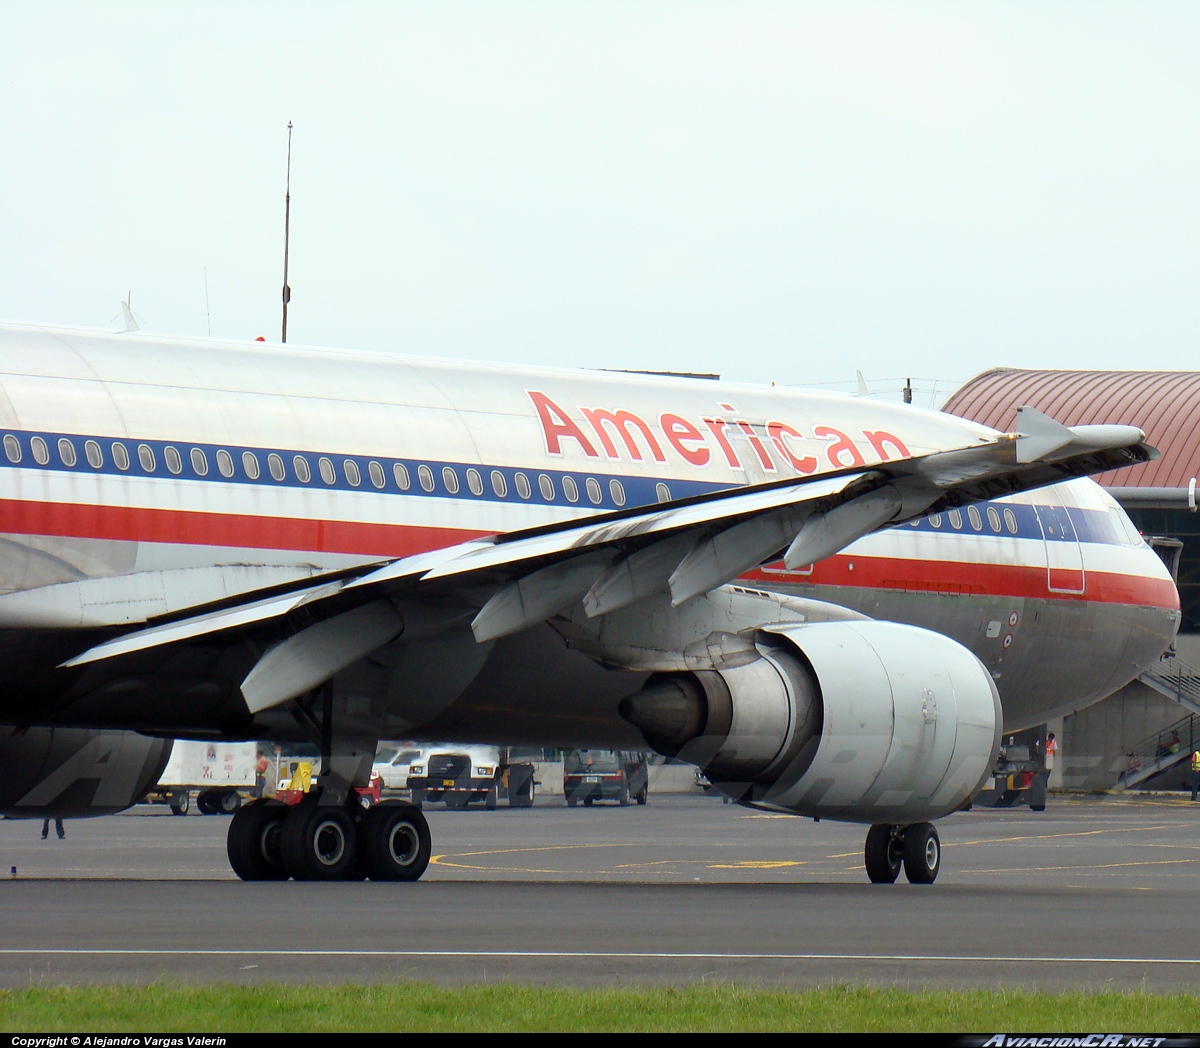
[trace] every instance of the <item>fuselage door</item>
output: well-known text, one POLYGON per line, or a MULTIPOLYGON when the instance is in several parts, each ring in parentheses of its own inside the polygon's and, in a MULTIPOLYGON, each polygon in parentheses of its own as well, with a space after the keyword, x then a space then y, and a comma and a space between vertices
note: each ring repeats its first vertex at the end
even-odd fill
POLYGON ((1043 538, 1048 571, 1047 585, 1050 592, 1067 593, 1083 593, 1085 584, 1084 562, 1075 527, 1066 508, 1060 505, 1047 505, 1037 504, 1035 508, 1043 538))

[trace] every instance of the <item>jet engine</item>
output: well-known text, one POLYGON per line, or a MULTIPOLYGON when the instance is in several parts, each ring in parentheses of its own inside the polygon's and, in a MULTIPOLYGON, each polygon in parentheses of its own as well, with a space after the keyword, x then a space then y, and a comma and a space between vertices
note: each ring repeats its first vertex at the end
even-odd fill
POLYGON ((620 706, 621 715, 637 727, 656 751, 700 765, 710 780, 739 801, 806 815, 874 824, 906 825, 937 818, 964 807, 982 786, 998 749, 1002 720, 998 693, 988 672, 968 649, 941 634, 911 626, 875 620, 765 626, 756 636, 755 651, 739 664, 707 670, 655 674, 620 706))
POLYGON ((103 731, 68 728, 23 728, 0 727, 0 813, 10 817, 51 817, 74 818, 113 814, 138 803, 160 778, 173 746, 171 740, 156 739, 125 731, 103 731))

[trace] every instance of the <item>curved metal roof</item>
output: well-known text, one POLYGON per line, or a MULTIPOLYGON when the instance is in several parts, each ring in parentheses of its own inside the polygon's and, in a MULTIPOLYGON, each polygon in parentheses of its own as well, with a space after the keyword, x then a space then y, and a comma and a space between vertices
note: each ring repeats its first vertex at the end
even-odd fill
POLYGON ((1104 486, 1142 486, 1187 487, 1190 479, 1200 475, 1200 372, 1108 371, 1067 371, 996 368, 983 373, 968 381, 944 403, 942 410, 1005 431, 1013 430, 1016 408, 1027 404, 1067 425, 1112 423, 1137 425, 1146 432, 1148 442, 1162 453, 1159 460, 1095 477, 1104 486))

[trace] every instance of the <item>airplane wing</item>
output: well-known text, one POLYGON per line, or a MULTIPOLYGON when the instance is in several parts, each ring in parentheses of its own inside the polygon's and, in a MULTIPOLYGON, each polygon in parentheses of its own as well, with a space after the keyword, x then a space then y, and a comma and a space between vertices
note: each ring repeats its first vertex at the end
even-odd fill
POLYGON ((248 594, 230 606, 205 610, 104 641, 61 664, 72 668, 227 632, 274 625, 280 638, 265 651, 241 687, 252 713, 302 695, 405 632, 405 617, 397 607, 408 601, 431 602, 443 608, 442 623, 469 620, 480 643, 525 629, 581 602, 588 616, 602 616, 667 588, 675 605, 724 584, 782 553, 789 567, 820 561, 877 528, 933 512, 1157 458, 1141 430, 1126 426, 1065 427, 1025 407, 1017 417, 1024 432, 997 435, 970 446, 853 469, 738 488, 475 540, 331 578, 317 577, 290 592, 268 596, 248 594))

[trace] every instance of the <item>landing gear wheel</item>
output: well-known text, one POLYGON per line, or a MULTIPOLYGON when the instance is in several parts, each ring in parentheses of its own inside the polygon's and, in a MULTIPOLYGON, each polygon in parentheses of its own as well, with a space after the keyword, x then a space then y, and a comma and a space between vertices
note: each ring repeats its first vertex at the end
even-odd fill
POLYGON ((648 798, 648 786, 643 786, 637 793, 635 798, 638 805, 643 806, 647 804, 648 798))
POLYGON ((242 800, 239 794, 235 791, 224 791, 219 796, 217 804, 220 812, 226 814, 232 814, 238 810, 241 806, 242 800))
POLYGON ((183 816, 188 814, 190 807, 190 794, 185 791, 178 794, 171 795, 169 799, 169 804, 173 815, 183 816))
POLYGON ((618 805, 624 807, 630 805, 630 793, 628 783, 623 783, 618 794, 618 805))
POLYGON ((282 827, 289 810, 285 805, 261 798, 239 809, 234 815, 227 832, 227 852, 231 866, 240 879, 248 881, 285 880, 289 876, 283 862, 281 848, 282 827))
POLYGON ((911 884, 933 884, 940 869, 940 839, 934 826, 929 823, 919 823, 907 827, 904 834, 904 854, 903 863, 906 876, 911 884))
POLYGON ((884 884, 891 884, 896 881, 904 860, 904 840, 894 832, 895 827, 885 824, 878 824, 871 827, 866 837, 864 853, 866 870, 871 883, 884 884))
POLYGON ((498 803, 498 787, 494 784, 487 792, 485 799, 485 809, 489 811, 495 811, 498 803))
POLYGON ((283 865, 295 880, 332 880, 349 879, 356 866, 357 836, 354 818, 346 808, 334 805, 320 805, 315 796, 291 808, 283 824, 282 849, 283 865))
POLYGON ((423 875, 429 863, 431 851, 431 837, 427 822, 421 812, 412 805, 387 803, 375 806, 365 814, 359 824, 360 842, 363 848, 367 876, 376 881, 416 881, 423 875))

